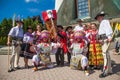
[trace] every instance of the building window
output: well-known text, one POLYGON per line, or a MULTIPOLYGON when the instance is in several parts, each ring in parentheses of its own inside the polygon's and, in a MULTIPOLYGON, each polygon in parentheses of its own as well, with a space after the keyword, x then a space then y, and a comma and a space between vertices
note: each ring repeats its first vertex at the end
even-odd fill
POLYGON ((78 11, 77 9, 78 17, 78 18, 82 18, 81 19, 85 18, 89 16, 89 4, 88 6, 89 2, 88 1, 90 0, 77 0, 77 7, 78 11))

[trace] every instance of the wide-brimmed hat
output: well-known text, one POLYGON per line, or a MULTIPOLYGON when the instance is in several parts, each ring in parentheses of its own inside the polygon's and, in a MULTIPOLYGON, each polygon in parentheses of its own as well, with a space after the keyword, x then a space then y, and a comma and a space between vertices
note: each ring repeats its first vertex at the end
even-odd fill
POLYGON ((23 23, 23 21, 21 20, 16 20, 16 23, 23 23))
POLYGON ((28 29, 32 29, 32 27, 28 26, 27 29, 28 31, 28 29))
POLYGON ((96 19, 100 16, 105 16, 107 14, 103 11, 102 11, 96 15, 95 18, 96 19))
POLYGON ((72 29, 74 27, 71 26, 67 26, 69 27, 66 27, 65 31, 69 30, 67 29, 72 29))
POLYGON ((57 28, 59 28, 63 29, 63 26, 61 25, 57 25, 57 28))
POLYGON ((78 19, 75 21, 79 22, 83 22, 83 20, 82 19, 78 19))

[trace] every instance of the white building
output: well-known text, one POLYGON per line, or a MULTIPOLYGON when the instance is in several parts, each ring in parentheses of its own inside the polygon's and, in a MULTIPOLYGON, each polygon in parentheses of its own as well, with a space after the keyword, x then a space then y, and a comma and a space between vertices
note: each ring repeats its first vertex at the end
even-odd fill
POLYGON ((58 11, 60 7, 63 2, 63 0, 55 0, 55 9, 58 13, 58 11))
POLYGON ((56 0, 55 3, 55 8, 57 12, 57 18, 58 16, 57 23, 57 24, 66 25, 73 24, 77 21, 76 20, 80 18, 80 19, 84 19, 86 21, 90 21, 95 19, 93 18, 97 15, 96 14, 102 11, 105 11, 103 12, 110 14, 106 17, 117 18, 115 17, 120 17, 120 0, 108 0, 110 1, 106 0, 56 0))

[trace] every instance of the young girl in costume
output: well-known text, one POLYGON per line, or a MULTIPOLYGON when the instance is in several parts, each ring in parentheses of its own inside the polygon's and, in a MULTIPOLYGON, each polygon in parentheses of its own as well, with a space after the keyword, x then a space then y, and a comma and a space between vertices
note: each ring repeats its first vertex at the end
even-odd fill
POLYGON ((74 32, 74 41, 71 46, 70 49, 72 49, 72 56, 70 64, 70 67, 73 69, 83 69, 84 70, 86 75, 89 75, 88 68, 88 60, 86 56, 84 56, 84 53, 88 52, 87 51, 87 45, 84 39, 83 40, 83 36, 82 32, 74 32))
POLYGON ((36 51, 37 55, 34 55, 32 60, 33 62, 34 68, 33 69, 35 72, 38 68, 39 62, 41 61, 46 69, 46 67, 49 68, 53 67, 51 61, 50 55, 52 48, 51 44, 50 43, 50 35, 48 31, 45 30, 41 32, 41 43, 38 44, 35 49, 36 49, 36 51))

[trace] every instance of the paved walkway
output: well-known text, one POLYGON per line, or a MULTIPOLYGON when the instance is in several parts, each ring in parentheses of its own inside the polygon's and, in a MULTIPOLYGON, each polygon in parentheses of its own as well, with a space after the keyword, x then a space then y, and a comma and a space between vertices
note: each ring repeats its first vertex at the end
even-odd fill
MULTIPOLYGON (((7 72, 8 66, 7 68, 8 62, 8 56, 6 55, 0 55, 0 80, 120 80, 120 55, 113 55, 112 51, 111 50, 111 54, 113 69, 113 73, 115 73, 111 75, 101 79, 98 77, 101 72, 101 70, 94 70, 90 72, 92 73, 88 76, 85 75, 83 71, 69 69, 71 68, 67 66, 61 67, 57 67, 50 69, 43 69, 39 68, 39 70, 35 72, 32 71, 32 68, 28 69, 23 69, 25 68, 9 73, 7 72)), ((24 58, 20 58, 20 67, 23 67, 24 66, 23 59, 24 58)), ((55 62, 55 56, 53 55, 51 55, 52 61, 55 62)), ((29 65, 32 65, 31 60, 29 60, 29 65)), ((66 60, 66 57, 65 58, 66 60)))

